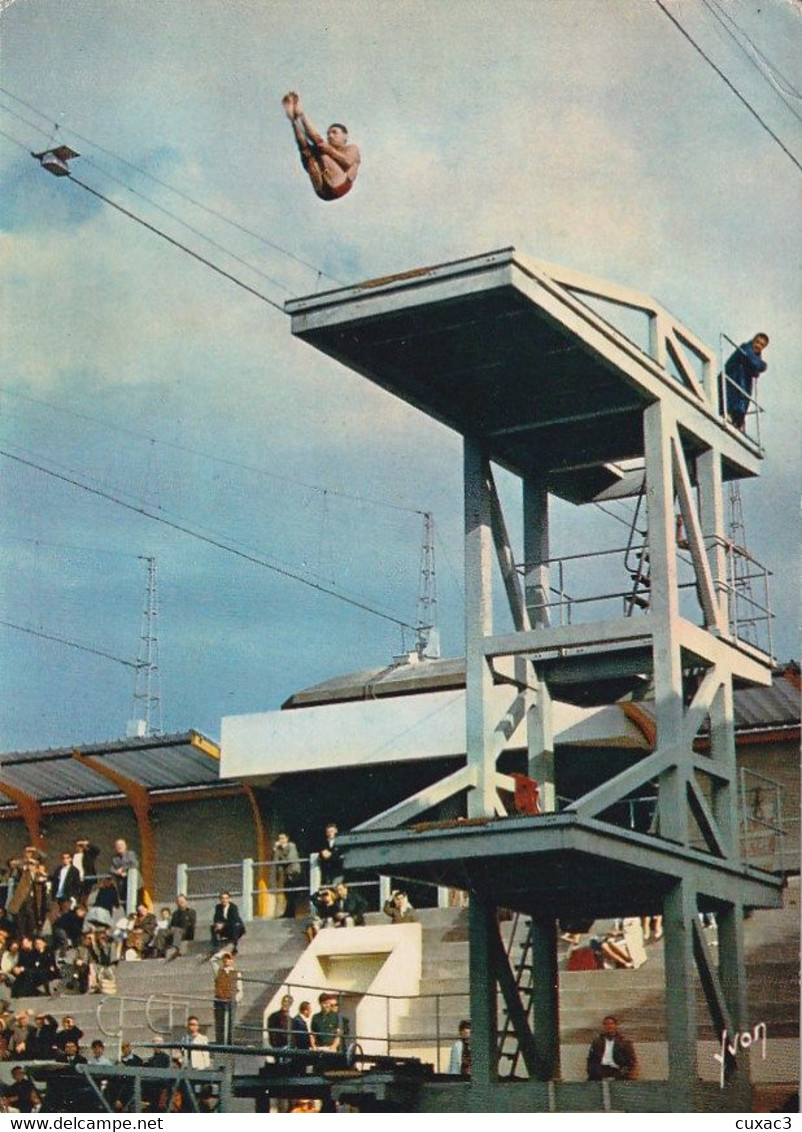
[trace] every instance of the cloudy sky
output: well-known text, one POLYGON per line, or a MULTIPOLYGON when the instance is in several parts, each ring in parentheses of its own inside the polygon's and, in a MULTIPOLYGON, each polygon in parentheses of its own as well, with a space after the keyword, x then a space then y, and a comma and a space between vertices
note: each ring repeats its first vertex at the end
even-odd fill
MULTIPOLYGON (((5 0, 0 17, 0 468, 2 491, 0 633, 0 750, 119 738, 131 711, 133 668, 21 630, 56 636, 130 662, 137 658, 148 555, 158 560, 162 700, 165 731, 196 727, 217 738, 222 715, 275 708, 292 691, 341 672, 383 665, 406 644, 397 625, 90 492, 91 487, 406 622, 415 622, 422 510, 435 512, 439 610, 445 655, 462 650, 460 439, 290 336, 287 318, 80 188, 45 174, 27 154, 61 140, 81 152, 74 175, 277 302, 329 286, 508 246, 650 292, 716 349, 721 331, 739 341, 764 327, 772 336, 762 393, 766 457, 762 478, 743 487, 748 546, 775 571, 776 653, 798 657, 796 594, 800 345, 799 190, 802 155, 801 10, 788 0, 666 0, 666 6, 764 121, 758 122, 652 0, 498 0, 494 3, 230 0, 5 0), (304 180, 279 102, 287 88, 299 89, 313 122, 346 121, 364 159, 356 189, 340 203, 319 203, 304 180)), ((575 512, 559 505, 555 515, 557 553, 580 551, 575 512)), ((598 513, 587 520, 596 546, 619 546, 623 528, 598 513)))

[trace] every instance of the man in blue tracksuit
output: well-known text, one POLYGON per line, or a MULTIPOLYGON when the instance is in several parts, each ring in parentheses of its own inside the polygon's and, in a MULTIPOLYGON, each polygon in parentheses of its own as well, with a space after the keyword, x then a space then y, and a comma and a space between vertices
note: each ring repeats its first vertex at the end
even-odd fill
POLYGON ((734 351, 725 364, 726 384, 726 407, 729 420, 739 431, 744 431, 746 415, 750 406, 753 387, 755 377, 766 370, 767 364, 762 358, 762 354, 769 342, 768 335, 762 332, 755 335, 751 342, 743 343, 734 351))

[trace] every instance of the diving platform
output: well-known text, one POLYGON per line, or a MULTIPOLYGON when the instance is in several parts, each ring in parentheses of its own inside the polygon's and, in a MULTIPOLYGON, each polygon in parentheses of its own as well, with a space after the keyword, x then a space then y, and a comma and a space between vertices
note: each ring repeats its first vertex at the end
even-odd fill
POLYGON ((728 424, 719 410, 719 378, 716 354, 653 299, 617 285, 532 259, 509 247, 492 253, 393 275, 287 302, 293 334, 463 435, 479 440, 493 461, 519 475, 543 476, 547 491, 576 503, 636 494, 644 478, 627 465, 644 458, 643 409, 661 398, 683 417, 683 445, 692 457, 714 443, 721 446, 724 479, 755 476, 762 454, 757 443, 728 424), (610 308, 642 316, 641 341, 635 341, 589 305, 588 299, 598 299, 610 308))
MULTIPOLYGON (((361 824, 345 842, 346 867, 467 890, 469 897, 470 990, 473 1033, 470 1108, 444 1093, 439 1100, 450 1111, 510 1111, 515 1082, 502 1083, 500 1034, 511 1027, 529 1080, 554 1084, 560 1077, 556 922, 661 914, 664 922, 667 1001, 668 1083, 644 1083, 644 1111, 691 1111, 698 1106, 696 972, 716 1030, 730 1034, 749 1030, 743 935, 745 909, 779 907, 782 879, 748 866, 741 854, 742 808, 735 763, 733 687, 770 683, 772 666, 768 574, 732 543, 724 521, 724 482, 759 475, 762 458, 759 405, 742 432, 727 421, 717 354, 652 297, 505 249, 289 301, 292 334, 462 435, 463 446, 466 674, 464 763, 437 782, 361 824), (559 796, 554 700, 568 686, 581 699, 628 681, 632 693, 648 679, 654 712, 641 720, 649 751, 621 771, 616 760, 574 785, 571 799, 559 796), (551 496, 579 505, 632 497, 636 500, 626 547, 552 556, 551 496), (498 930, 501 907, 529 916, 532 987, 523 994, 498 930), (514 815, 508 800, 520 784, 499 767, 507 739, 521 726, 525 731, 527 785, 514 815), (496 464, 520 478, 522 544, 515 548, 493 471, 496 464), (619 812, 645 796, 654 801, 648 830, 623 829, 619 812), (718 916, 718 954, 711 956, 698 917, 709 910, 718 916), (513 702, 499 710, 498 684, 514 688, 513 702), (587 578, 593 557, 600 560, 601 588, 587 578), (757 623, 767 626, 768 645, 757 647, 757 623), (499 989, 508 1014, 504 1028, 497 1017, 499 989), (766 582, 762 601, 743 583, 766 582), (582 589, 568 581, 576 568, 582 589)), ((748 1058, 742 1050, 726 1067, 721 1110, 742 1112, 749 1092, 748 1058)), ((571 532, 578 543, 585 511, 580 508, 571 532)))
POLYGON ((566 921, 576 918, 578 907, 587 920, 643 915, 648 909, 659 909, 664 895, 685 875, 692 874, 701 912, 715 912, 721 901, 742 900, 746 908, 782 907, 783 877, 712 856, 700 849, 662 841, 656 844, 652 836, 568 811, 536 816, 518 816, 425 823, 402 829, 358 832, 341 838, 349 870, 374 870, 407 883, 419 882, 465 890, 508 910, 566 921))

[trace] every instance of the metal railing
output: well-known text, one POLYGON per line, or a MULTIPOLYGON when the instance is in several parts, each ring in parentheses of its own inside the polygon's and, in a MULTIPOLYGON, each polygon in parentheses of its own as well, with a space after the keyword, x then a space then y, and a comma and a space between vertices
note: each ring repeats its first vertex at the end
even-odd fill
MULTIPOLYGON (((248 1035, 256 1036, 258 1050, 267 1045, 278 1058, 282 1048, 271 1046, 267 1025, 268 1005, 279 993, 292 995, 297 1003, 305 997, 316 998, 320 992, 338 996, 340 1012, 349 1022, 348 1043, 377 1046, 389 1056, 405 1049, 433 1049, 440 1072, 443 1053, 447 1054, 455 1038, 458 1021, 468 1012, 469 991, 438 992, 419 995, 397 995, 286 981, 271 981, 243 975, 243 983, 264 988, 264 994, 259 996, 265 1004, 262 1025, 234 1021, 234 1032, 243 1037, 243 1047, 249 1043, 248 1035), (353 1023, 357 1008, 363 1001, 371 999, 382 1002, 384 1022, 379 1033, 360 1032, 353 1023), (394 1031, 411 1004, 424 1003, 424 1020, 420 1028, 401 1035, 394 1031), (452 1009, 459 1002, 459 1009, 452 1009)), ((103 1036, 116 1042, 119 1059, 127 1025, 131 1029, 143 1018, 150 1032, 165 1039, 166 1047, 179 1030, 185 1031, 189 1014, 212 1008, 214 1000, 211 996, 161 992, 146 996, 105 996, 96 1006, 97 1027, 103 1036), (159 1008, 167 1014, 165 1020, 154 1017, 159 1008)))
MULTIPOLYGON (((605 603, 620 603, 623 615, 630 616, 649 607, 650 579, 648 565, 648 542, 630 539, 626 545, 546 559, 540 565, 548 569, 553 578, 547 591, 548 597, 537 604, 537 609, 548 613, 550 624, 562 626, 598 620, 605 614, 597 608, 605 603), (604 581, 598 579, 602 569, 604 581)), ((728 595, 730 634, 739 642, 751 645, 769 656, 773 655, 772 623, 773 619, 770 602, 770 571, 745 550, 728 540, 715 537, 707 541, 710 547, 723 545, 727 563, 726 577, 718 581, 717 588, 728 595)), ((699 591, 691 553, 684 542, 677 547, 677 561, 680 574, 677 586, 680 595, 691 597, 699 591)), ((518 564, 517 568, 523 576, 529 568, 528 564, 518 564)))
POLYGON ((781 872, 784 868, 785 832, 782 809, 782 785, 777 781, 748 768, 740 767, 741 839, 742 857, 750 864, 769 872, 781 872))
MULTIPOLYGON (((321 876, 318 853, 292 863, 300 865, 304 879, 299 883, 286 884, 286 862, 262 861, 246 858, 238 862, 213 865, 191 866, 181 862, 176 868, 176 892, 186 895, 189 901, 216 900, 223 891, 241 899, 240 915, 245 923, 255 919, 270 919, 280 915, 281 898, 291 896, 308 901, 321 887, 321 876), (208 879, 222 882, 210 888, 208 879), (193 882, 200 879, 202 887, 198 891, 193 882), (236 878, 236 883, 227 883, 232 877, 236 878)), ((369 911, 381 910, 393 891, 393 879, 385 875, 349 877, 347 887, 369 893, 369 911)), ((451 889, 419 881, 416 888, 432 890, 432 903, 421 906, 451 907, 451 889)))
POLYGON ((729 631, 735 639, 755 647, 773 658, 773 624, 774 616, 771 610, 770 587, 771 572, 759 562, 744 548, 738 546, 728 540, 724 540, 727 562, 727 590, 729 597, 729 631))
POLYGON ((104 996, 98 1003, 96 1009, 96 1020, 98 1028, 103 1035, 116 1041, 120 1058, 126 1023, 132 1024, 132 1013, 136 1012, 143 1015, 148 1029, 158 1035, 171 1035, 176 1027, 176 1009, 183 1013, 181 1024, 185 1029, 192 1003, 198 1001, 198 996, 185 995, 174 992, 157 992, 146 997, 129 995, 104 996), (167 1028, 158 1026, 153 1020, 152 1011, 159 1005, 163 1006, 167 1013, 167 1028), (115 1015, 113 1023, 106 1019, 111 1007, 115 1008, 115 1015))

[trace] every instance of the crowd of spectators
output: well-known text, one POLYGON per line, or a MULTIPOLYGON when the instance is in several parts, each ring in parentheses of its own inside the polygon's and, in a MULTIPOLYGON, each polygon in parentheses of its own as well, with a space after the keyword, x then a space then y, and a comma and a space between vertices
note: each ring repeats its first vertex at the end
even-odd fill
POLYGON ((72 850, 62 852, 55 867, 49 873, 45 853, 35 845, 27 845, 18 857, 10 859, 0 878, 0 1009, 14 999, 35 996, 51 997, 55 993, 113 993, 116 988, 115 966, 120 962, 153 958, 174 959, 195 936, 196 914, 182 894, 177 897, 174 909, 163 907, 157 916, 142 902, 131 915, 126 913, 129 872, 139 867, 137 855, 122 838, 114 842, 108 873, 97 873, 101 850, 86 838, 77 839, 72 850))
MULTIPOLYGON (((0 1089, 0 1112, 13 1113, 83 1112, 102 1111, 103 1107, 88 1081, 76 1068, 81 1065, 104 1067, 171 1069, 207 1070, 212 1068, 211 1058, 206 1048, 209 1039, 201 1032, 198 1017, 188 1017, 186 1032, 171 1050, 157 1038, 146 1051, 147 1058, 137 1054, 129 1041, 121 1040, 119 1057, 114 1061, 101 1038, 83 1044, 84 1035, 72 1016, 64 1016, 60 1028, 53 1015, 38 1015, 34 1018, 28 1010, 15 1016, 0 1015, 2 1049, 0 1059, 18 1061, 11 1069, 10 1082, 0 1089)), ((192 1082, 148 1078, 145 1074, 142 1081, 142 1111, 179 1112, 197 1108, 199 1112, 215 1112, 220 1100, 215 1085, 196 1079, 192 1082), (194 1093, 192 1103, 187 1092, 190 1087, 194 1093)), ((110 1072, 107 1078, 99 1074, 93 1078, 107 1104, 114 1112, 133 1111, 135 1088, 132 1078, 110 1072)))

